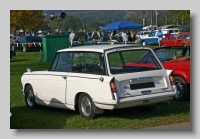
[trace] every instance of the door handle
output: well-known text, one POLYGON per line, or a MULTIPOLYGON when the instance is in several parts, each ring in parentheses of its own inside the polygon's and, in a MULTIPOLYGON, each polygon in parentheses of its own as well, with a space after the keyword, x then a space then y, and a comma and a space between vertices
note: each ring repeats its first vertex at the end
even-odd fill
POLYGON ((66 79, 66 76, 62 76, 63 79, 66 79))

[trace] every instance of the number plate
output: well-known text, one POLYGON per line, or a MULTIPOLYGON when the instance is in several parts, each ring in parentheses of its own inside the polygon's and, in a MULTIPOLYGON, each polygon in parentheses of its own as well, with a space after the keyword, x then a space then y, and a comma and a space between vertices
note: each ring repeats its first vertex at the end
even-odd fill
POLYGON ((151 90, 147 90, 145 91, 141 91, 142 94, 145 95, 151 94, 151 90))

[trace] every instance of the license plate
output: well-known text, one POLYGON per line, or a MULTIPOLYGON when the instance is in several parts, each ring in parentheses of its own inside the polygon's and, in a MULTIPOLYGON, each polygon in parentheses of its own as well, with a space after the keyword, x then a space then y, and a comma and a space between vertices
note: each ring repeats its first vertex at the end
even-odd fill
POLYGON ((145 91, 141 91, 142 94, 145 95, 151 94, 151 90, 147 90, 145 91))

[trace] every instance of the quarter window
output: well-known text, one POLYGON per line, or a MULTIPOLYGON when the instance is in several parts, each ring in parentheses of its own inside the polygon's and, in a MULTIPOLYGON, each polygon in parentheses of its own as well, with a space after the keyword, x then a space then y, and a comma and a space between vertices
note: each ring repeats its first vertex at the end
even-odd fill
POLYGON ((56 56, 50 69, 52 71, 57 71, 66 72, 70 72, 71 63, 72 53, 70 52, 61 52, 63 53, 58 53, 56 56))

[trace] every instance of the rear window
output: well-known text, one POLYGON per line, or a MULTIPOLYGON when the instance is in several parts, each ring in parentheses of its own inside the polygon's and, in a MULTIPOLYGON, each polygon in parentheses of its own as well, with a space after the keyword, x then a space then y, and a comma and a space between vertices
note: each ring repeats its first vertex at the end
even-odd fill
POLYGON ((150 50, 144 50, 138 49, 140 50, 128 50, 113 52, 108 54, 108 60, 111 74, 118 74, 136 72, 140 72, 153 70, 157 70, 161 69, 161 67, 160 65, 153 54, 150 50), (148 57, 145 56, 148 55, 148 57))

